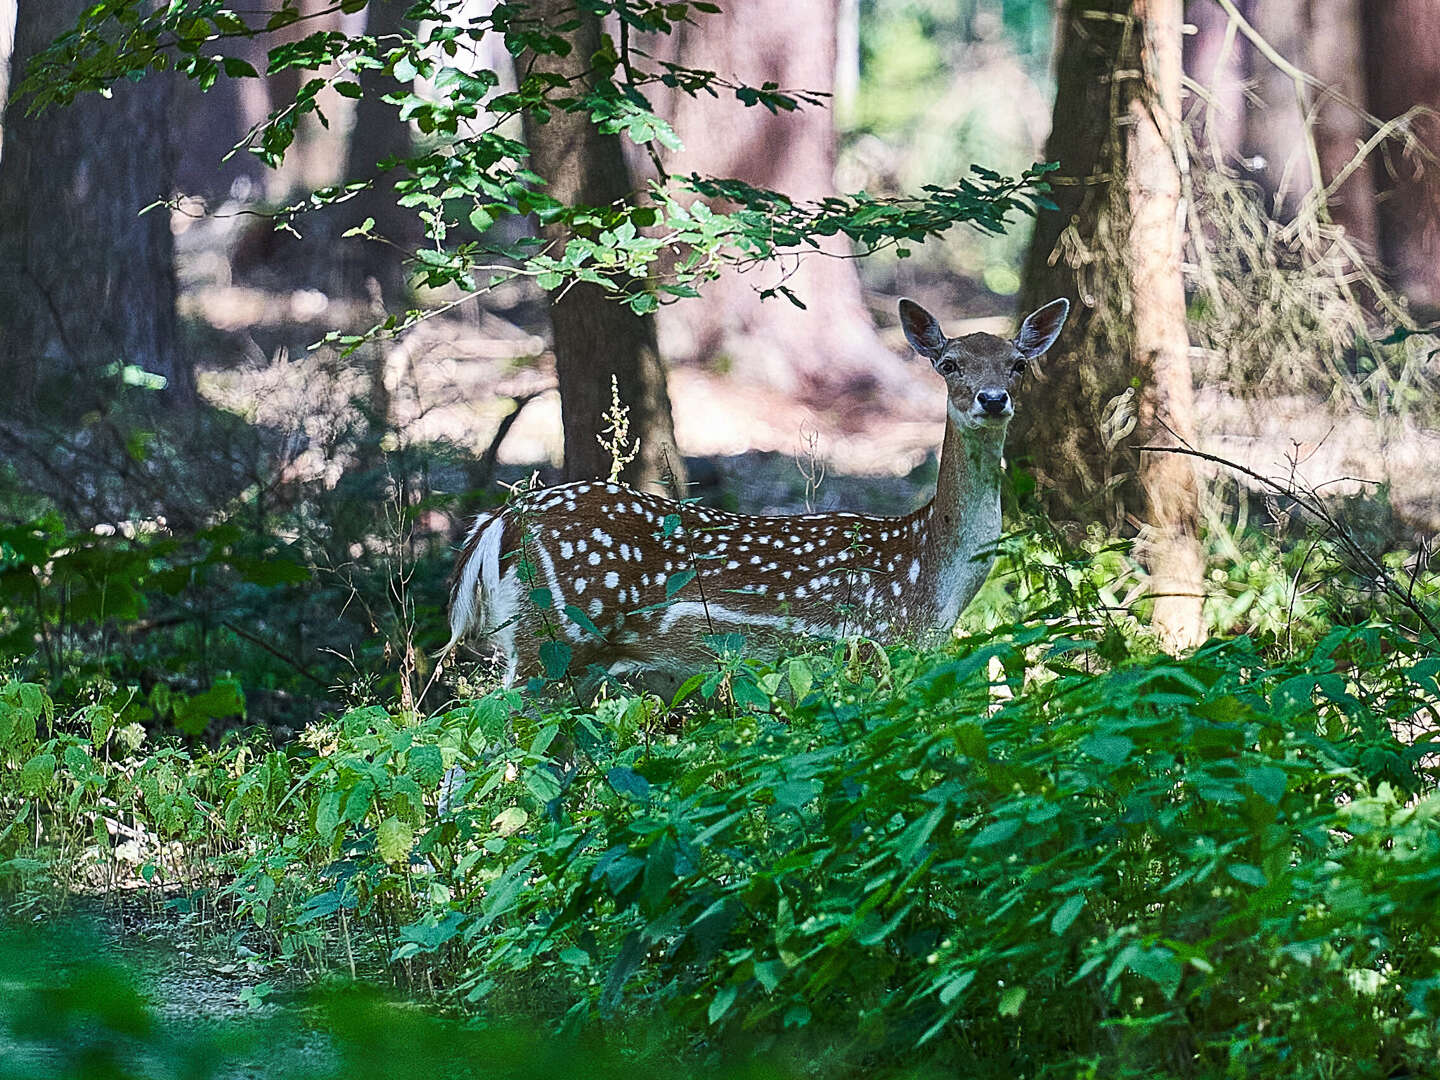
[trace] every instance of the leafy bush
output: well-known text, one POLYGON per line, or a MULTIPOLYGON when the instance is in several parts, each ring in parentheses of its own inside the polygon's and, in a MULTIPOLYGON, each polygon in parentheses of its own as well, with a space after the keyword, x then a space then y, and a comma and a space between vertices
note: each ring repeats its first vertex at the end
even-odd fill
POLYGON ((1276 659, 1247 639, 1211 643, 1186 660, 1130 654, 1123 638, 1057 620, 962 641, 939 653, 855 649, 790 658, 777 667, 731 660, 675 708, 623 693, 587 711, 496 692, 427 717, 362 707, 280 751, 237 740, 213 753, 158 747, 142 760, 95 708, 50 723, 42 690, 13 684, 3 691, 0 874, 33 886, 42 867, 115 874, 117 842, 105 822, 129 823, 141 877, 202 886, 189 897, 247 915, 285 963, 390 970, 493 1017, 528 1017, 574 1030, 667 1017, 692 1054, 780 1051, 838 1074, 932 1067, 974 1075, 1383 1076, 1433 1060, 1440 1009, 1440 831, 1427 754, 1440 659, 1386 629, 1335 630, 1301 657, 1276 659))

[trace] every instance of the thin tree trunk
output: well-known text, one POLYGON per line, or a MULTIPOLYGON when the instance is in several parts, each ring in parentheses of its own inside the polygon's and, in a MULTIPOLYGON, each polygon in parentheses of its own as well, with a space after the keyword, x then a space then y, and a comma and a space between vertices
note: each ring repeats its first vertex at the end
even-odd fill
MULTIPOLYGON (((1182 266, 1184 238, 1181 222, 1182 173, 1187 157, 1180 109, 1182 78, 1182 0, 1135 0, 1136 32, 1141 35, 1140 58, 1147 85, 1130 99, 1126 177, 1130 213, 1128 255, 1133 324, 1132 367, 1141 384, 1137 436, 1146 445, 1195 445, 1193 390, 1182 266)), ((1141 454, 1140 479, 1145 498, 1147 531, 1145 556, 1151 576, 1152 622, 1167 647, 1186 648, 1203 641, 1203 563, 1198 536, 1198 490, 1192 459, 1174 453, 1141 454)))
MULTIPOLYGON (((401 250, 409 250, 420 242, 420 226, 414 213, 398 205, 395 184, 400 175, 395 171, 381 172, 376 166, 385 159, 410 157, 413 149, 409 124, 399 119, 397 108, 381 99, 396 86, 379 71, 369 68, 358 77, 364 94, 357 103, 349 139, 345 180, 374 179, 374 186, 334 209, 342 292, 363 297, 373 281, 386 301, 400 304, 407 294, 401 250), (343 239, 343 233, 368 219, 374 219, 376 231, 392 243, 382 243, 355 237, 343 239)), ((372 0, 367 9, 366 34, 382 38, 398 35, 406 26, 404 17, 409 0, 372 0)))
POLYGON ((1184 46, 1184 70, 1199 89, 1204 101, 1197 106, 1187 104, 1187 110, 1196 118, 1196 141, 1225 165, 1233 167, 1243 155, 1247 112, 1244 53, 1246 43, 1231 31, 1227 14, 1214 0, 1192 0, 1185 13, 1196 32, 1186 38, 1184 46))
MULTIPOLYGON (((1308 0, 1309 72, 1351 102, 1364 103, 1366 94, 1364 61, 1365 51, 1360 0, 1308 0)), ((1323 179, 1328 186, 1348 165, 1369 133, 1364 122, 1354 109, 1332 99, 1322 99, 1317 108, 1314 131, 1323 179)), ((1330 213, 1364 252, 1378 253, 1379 231, 1373 162, 1368 159, 1355 170, 1330 199, 1330 213)))
MULTIPOLYGON (((1383 119, 1392 119, 1416 104, 1440 111, 1440 0, 1366 0, 1365 31, 1371 110, 1383 119)), ((1380 204, 1380 241, 1385 260, 1395 275, 1396 284, 1427 319, 1440 313, 1440 170, 1434 162, 1417 156, 1394 159, 1390 174, 1380 182, 1383 189, 1380 204)), ((1419 120, 1414 127, 1419 140, 1433 151, 1440 146, 1440 118, 1433 114, 1419 120)))
MULTIPOLYGON (((134 365, 168 380, 163 399, 173 406, 193 406, 195 399, 193 370, 177 345, 172 236, 167 212, 138 213, 144 206, 171 194, 174 157, 169 125, 172 78, 157 74, 137 83, 118 81, 110 98, 84 94, 69 108, 26 117, 23 103, 12 102, 5 115, 6 145, 0 168, 0 373, 7 399, 23 410, 40 407, 55 416, 73 416, 106 403, 120 365, 134 365)), ((26 61, 72 24, 86 4, 85 0, 19 0, 13 71, 19 76, 26 61)))
MULTIPOLYGON (((606 295, 599 286, 579 282, 559 296, 551 294, 550 308, 564 431, 565 477, 573 480, 609 475, 612 456, 597 441, 606 426, 604 415, 611 406, 611 378, 616 380, 621 401, 628 408, 631 435, 639 440, 638 455, 625 468, 621 477, 633 486, 665 492, 667 475, 684 491, 684 464, 676 447, 665 373, 660 360, 653 317, 639 316, 606 295)), ((533 170, 547 181, 547 192, 565 204, 606 205, 633 197, 632 181, 617 135, 602 135, 584 112, 570 113, 556 109, 543 125, 526 113, 526 135, 533 170)), ((533 69, 580 80, 600 45, 601 27, 595 16, 581 13, 569 57, 533 56, 533 69)), ((577 16, 571 0, 536 0, 531 10, 550 27, 577 16)), ((566 237, 562 228, 546 227, 546 238, 561 244, 566 237)))
MULTIPOLYGON (((1314 180, 1305 143, 1305 121, 1292 79, 1247 45, 1246 56, 1258 105, 1247 110, 1247 149, 1257 167, 1255 176, 1270 197, 1274 216, 1284 218, 1292 215, 1299 200, 1311 189, 1314 180)), ((1251 23, 1280 54, 1303 67, 1307 62, 1307 16, 1305 0, 1288 0, 1280 4, 1272 0, 1251 5, 1251 23)))
POLYGON ((1155 600, 1154 625, 1167 645, 1181 647, 1198 642, 1203 630, 1197 492, 1193 468, 1181 455, 1137 454, 1132 447, 1193 440, 1193 400, 1181 261, 1183 239, 1180 205, 1185 158, 1180 109, 1182 31, 1181 0, 1071 0, 1064 13, 1054 121, 1045 156, 1061 165, 1054 182, 1059 212, 1040 217, 1028 257, 1022 299, 1027 310, 1062 295, 1079 302, 1059 345, 1012 424, 1011 451, 1034 468, 1052 512, 1060 519, 1138 525, 1155 600))

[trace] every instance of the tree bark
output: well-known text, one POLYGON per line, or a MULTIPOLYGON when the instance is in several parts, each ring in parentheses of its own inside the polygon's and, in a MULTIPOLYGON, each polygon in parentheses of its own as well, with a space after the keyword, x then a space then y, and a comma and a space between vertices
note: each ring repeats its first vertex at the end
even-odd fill
POLYGON ((1246 104, 1245 41, 1230 33, 1228 15, 1214 0, 1192 0, 1185 14, 1196 30, 1184 42, 1184 70, 1203 93, 1203 100, 1196 114, 1196 142, 1223 164, 1232 166, 1245 154, 1246 104))
MULTIPOLYGON (((1305 120, 1291 77, 1257 54, 1247 43, 1245 47, 1252 91, 1259 102, 1247 111, 1247 149, 1257 167, 1254 175, 1271 199, 1272 214, 1279 219, 1292 216, 1299 200, 1311 190, 1314 180, 1305 143, 1305 120)), ((1263 2, 1250 6, 1250 22, 1280 54, 1303 68, 1308 63, 1307 42, 1306 0, 1288 0, 1284 3, 1263 2)))
POLYGON ((1059 212, 1041 216, 1028 257, 1022 299, 1028 310, 1061 295, 1079 302, 1044 374, 1027 390, 1012 427, 1010 451, 1032 463, 1053 514, 1062 519, 1140 526, 1140 552, 1150 572, 1155 626, 1165 644, 1179 648, 1199 642, 1203 632, 1197 488, 1192 464, 1180 455, 1136 452, 1135 447, 1193 441, 1193 398, 1181 260, 1183 241, 1180 210, 1185 153, 1180 108, 1182 35, 1181 0, 1072 0, 1065 8, 1053 127, 1045 156, 1061 165, 1053 180, 1059 212))
MULTIPOLYGON (((413 152, 410 125, 399 119, 398 109, 381 99, 396 86, 380 72, 369 68, 358 77, 364 95, 357 102, 348 144, 345 180, 373 179, 373 187, 334 208, 341 291, 349 295, 364 295, 373 281, 386 302, 401 303, 408 294, 401 252, 416 247, 421 239, 419 222, 414 213, 398 205, 395 184, 400 175, 396 171, 383 172, 376 166, 387 158, 406 158, 413 152), (374 219, 376 231, 392 244, 354 238, 342 239, 344 232, 369 218, 374 219)), ((366 34, 382 38, 393 37, 404 30, 407 0, 372 0, 367 9, 366 34)))
MULTIPOLYGON (((0 167, 0 375, 8 398, 24 412, 42 408, 52 416, 73 416, 106 403, 117 376, 104 373, 114 365, 135 365, 168 380, 161 401, 186 408, 195 402, 193 369, 177 345, 172 240, 168 214, 162 210, 140 215, 142 207, 171 194, 174 157, 169 124, 172 78, 154 75, 139 82, 118 81, 111 99, 85 94, 69 108, 26 117, 23 103, 11 102, 5 117, 6 143, 0 167)), ((19 0, 13 71, 19 76, 26 61, 75 22, 86 0, 19 0)))
MULTIPOLYGON (((913 394, 916 383, 904 359, 882 345, 863 302, 858 274, 844 243, 823 243, 827 255, 811 254, 784 269, 794 273, 783 281, 807 306, 803 311, 779 297, 761 301, 759 292, 778 283, 783 272, 773 265, 742 273, 731 271, 703 288, 703 298, 665 308, 662 324, 668 354, 688 361, 724 360, 739 379, 762 384, 821 407, 849 404, 874 392, 913 394)), ((743 108, 729 91, 694 96, 655 89, 651 102, 685 143, 682 152, 665 154, 665 167, 672 172, 735 178, 806 201, 833 195, 837 144, 833 111, 815 105, 776 115, 761 107, 743 108)), ((831 92, 836 88, 838 0, 729 0, 721 14, 706 14, 645 45, 660 57, 756 87, 770 81, 785 89, 831 92)))
MULTIPOLYGON (((1308 0, 1308 42, 1309 70, 1329 88, 1353 103, 1364 103, 1366 96, 1364 59, 1365 48, 1360 0, 1308 0)), ((1376 181, 1372 158, 1366 160, 1343 182, 1328 202, 1332 218, 1341 225, 1364 253, 1379 254, 1379 224, 1376 206, 1376 181)), ((1324 182, 1329 185, 1350 163, 1370 131, 1354 109, 1332 98, 1320 100, 1316 112, 1314 134, 1324 182)))
MULTIPOLYGON (((609 475, 612 456, 597 441, 607 425, 604 416, 611 406, 611 378, 616 380, 621 401, 628 408, 631 436, 639 439, 638 454, 623 470, 622 479, 636 487, 662 492, 684 490, 686 470, 676 446, 665 372, 660 360, 653 317, 637 315, 593 284, 580 283, 549 299, 564 432, 564 474, 568 481, 609 475)), ((527 113, 525 127, 533 170, 546 180, 548 193, 563 203, 603 206, 633 197, 633 186, 618 136, 601 134, 585 113, 556 111, 542 125, 527 113)), ((532 56, 534 71, 557 73, 579 84, 601 42, 601 26, 594 16, 581 14, 569 57, 532 56)), ((536 0, 531 10, 550 27, 577 16, 573 0, 536 0)), ((566 239, 563 227, 545 227, 545 237, 561 244, 566 239)))
MULTIPOLYGON (((1387 121, 1418 104, 1440 111, 1440 0, 1369 0, 1365 5, 1365 36, 1371 111, 1387 121)), ((1377 181, 1382 190, 1379 205, 1380 248, 1400 290, 1419 310, 1424 320, 1440 314, 1440 170, 1433 161, 1407 156, 1393 161, 1389 175, 1377 181)), ((1433 114, 1417 120, 1414 134, 1433 151, 1440 146, 1440 118, 1433 114)))
MULTIPOLYGON (((1127 192, 1130 212, 1128 252, 1133 323, 1132 366, 1140 384, 1137 436, 1142 445, 1195 446, 1194 403, 1183 273, 1182 176, 1186 155, 1181 109, 1183 0, 1135 0, 1134 12, 1146 85, 1128 101, 1127 192)), ((1149 570, 1153 625, 1169 649, 1189 648, 1203 641, 1203 560, 1199 543, 1198 486, 1191 458, 1175 454, 1141 453, 1139 472, 1146 510, 1145 558, 1149 570)))

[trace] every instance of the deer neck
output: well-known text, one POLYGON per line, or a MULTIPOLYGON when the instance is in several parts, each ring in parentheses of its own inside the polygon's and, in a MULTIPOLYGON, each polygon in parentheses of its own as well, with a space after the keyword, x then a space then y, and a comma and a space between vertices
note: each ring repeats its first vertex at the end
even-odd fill
POLYGON ((1000 485, 1005 428, 973 427, 958 420, 950 407, 941 454, 935 498, 920 514, 925 520, 925 564, 931 578, 934 602, 932 625, 947 632, 983 583, 994 559, 981 555, 995 546, 1001 533, 1000 485))

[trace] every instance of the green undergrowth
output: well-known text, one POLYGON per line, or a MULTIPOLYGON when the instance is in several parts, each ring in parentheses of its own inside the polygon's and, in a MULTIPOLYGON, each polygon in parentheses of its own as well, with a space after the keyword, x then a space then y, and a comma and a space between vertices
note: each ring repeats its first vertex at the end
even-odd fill
POLYGON ((1334 629, 1288 652, 1249 636, 1213 641, 1184 659, 1153 654, 1103 622, 1055 617, 999 627, 932 652, 837 647, 765 663, 729 659, 677 705, 616 690, 592 708, 494 690, 424 716, 371 704, 315 725, 289 746, 237 735, 213 751, 158 739, 102 702, 59 710, 39 685, 13 682, 0 689, 0 873, 15 913, 51 911, 68 896, 143 884, 177 911, 249 928, 246 943, 277 969, 353 974, 396 983, 474 1016, 582 1040, 597 1031, 658 1031, 674 1062, 763 1061, 807 1075, 1134 1076, 1423 1076, 1440 1048, 1440 810, 1431 762, 1440 657, 1386 626, 1334 629))

